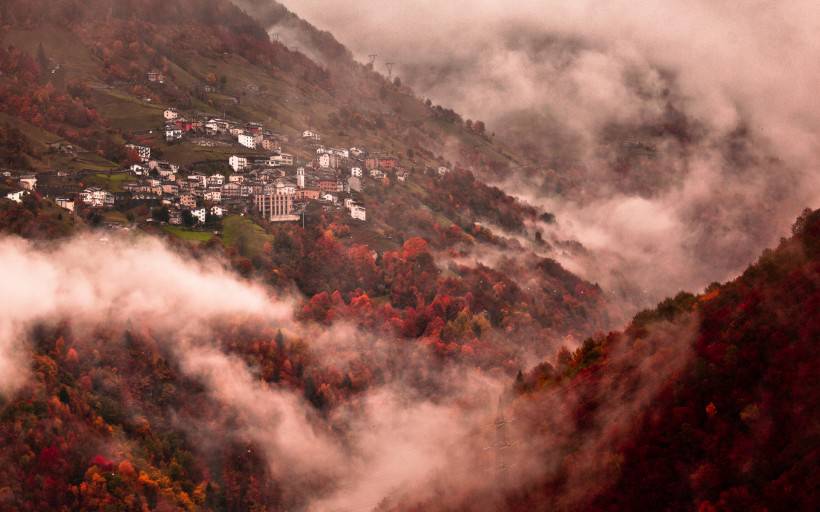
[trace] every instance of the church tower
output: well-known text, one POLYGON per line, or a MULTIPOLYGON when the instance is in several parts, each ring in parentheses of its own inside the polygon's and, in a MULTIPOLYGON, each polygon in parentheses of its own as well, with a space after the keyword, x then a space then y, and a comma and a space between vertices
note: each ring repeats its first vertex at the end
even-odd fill
POLYGON ((297 170, 297 184, 298 188, 303 189, 305 188, 305 171, 304 167, 299 167, 297 170))

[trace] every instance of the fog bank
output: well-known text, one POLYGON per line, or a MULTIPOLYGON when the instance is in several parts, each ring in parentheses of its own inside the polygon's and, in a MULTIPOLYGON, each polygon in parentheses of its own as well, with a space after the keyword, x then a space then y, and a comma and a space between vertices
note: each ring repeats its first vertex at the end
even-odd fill
POLYGON ((265 382, 239 355, 227 352, 220 344, 219 322, 237 322, 254 327, 276 326, 304 339, 320 364, 335 365, 336 354, 367 347, 386 353, 373 359, 386 358, 394 343, 364 343, 371 336, 344 325, 325 328, 320 336, 311 326, 298 324, 293 317, 293 301, 235 275, 220 260, 191 261, 152 237, 105 238, 87 235, 52 245, 39 246, 17 238, 0 238, 0 297, 4 297, 0 315, 0 360, 2 396, 9 400, 30 381, 30 330, 41 322, 69 321, 81 352, 94 350, 98 340, 116 344, 130 324, 160 342, 177 361, 184 375, 201 383, 227 416, 220 422, 211 418, 196 426, 197 419, 186 416, 186 427, 211 433, 202 449, 220 439, 240 441, 260 447, 270 474, 281 486, 286 497, 313 510, 371 510, 392 494, 407 492, 420 496, 430 480, 445 481, 455 489, 474 485, 469 469, 477 456, 483 456, 482 429, 490 433, 495 404, 504 387, 501 381, 457 365, 445 370, 424 366, 426 358, 405 358, 403 371, 426 373, 446 387, 448 392, 434 399, 416 391, 385 370, 385 382, 333 410, 331 416, 324 419, 298 390, 265 382), (108 334, 104 337, 88 335, 100 327, 108 334))
POLYGON ((748 265, 765 247, 773 245, 803 208, 820 203, 818 163, 820 119, 813 92, 820 79, 820 45, 816 44, 820 4, 805 0, 792 2, 676 1, 609 2, 525 0, 513 3, 482 0, 376 2, 363 0, 340 3, 323 0, 293 0, 285 4, 298 14, 335 35, 364 62, 369 54, 378 54, 376 69, 386 73, 384 62, 396 62, 395 72, 419 94, 461 112, 466 118, 483 119, 496 137, 527 155, 534 162, 504 175, 488 176, 508 191, 558 214, 561 237, 578 240, 593 253, 581 259, 567 253, 561 261, 642 307, 684 288, 695 291, 712 281, 728 279, 748 265))

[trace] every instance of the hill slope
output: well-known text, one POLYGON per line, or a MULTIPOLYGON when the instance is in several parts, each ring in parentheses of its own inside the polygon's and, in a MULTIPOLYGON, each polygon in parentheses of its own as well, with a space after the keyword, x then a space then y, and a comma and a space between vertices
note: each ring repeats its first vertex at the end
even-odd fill
POLYGON ((814 377, 820 369, 818 350, 820 330, 820 211, 806 211, 794 226, 794 237, 764 255, 733 282, 711 286, 703 295, 682 294, 638 315, 624 332, 588 340, 576 353, 558 359, 556 366, 544 364, 519 381, 510 410, 520 421, 514 431, 528 437, 527 449, 536 451, 542 466, 551 468, 525 491, 510 492, 508 506, 514 510, 561 508, 571 510, 815 510, 820 503, 818 472, 820 468, 820 391, 814 377), (560 417, 549 413, 559 400, 562 405, 560 417))
MULTIPOLYGON (((75 170, 75 186, 99 185, 118 193, 124 174, 106 175, 129 162, 123 143, 149 144, 155 156, 183 166, 183 172, 226 173, 228 155, 243 151, 235 146, 200 146, 188 138, 170 144, 161 135, 164 107, 259 123, 281 135, 283 147, 303 163, 315 158, 315 149, 301 140, 303 129, 318 131, 327 145, 344 148, 359 147, 396 156, 411 178, 404 184, 393 178, 366 188, 358 196, 368 207, 368 223, 353 222, 343 210, 312 208, 306 213, 306 229, 261 222, 225 222, 223 236, 212 239, 205 250, 223 250, 240 271, 280 288, 297 287, 302 294, 320 303, 337 291, 346 305, 360 294, 399 310, 383 316, 413 325, 402 329, 408 337, 437 337, 467 304, 473 316, 487 315, 493 327, 507 328, 520 345, 547 355, 565 335, 584 337, 608 324, 603 290, 570 274, 547 257, 554 248, 539 233, 547 215, 480 181, 469 168, 489 169, 512 158, 492 137, 465 123, 455 112, 422 101, 406 88, 357 63, 336 43, 274 5, 273 10, 326 44, 323 66, 273 40, 255 20, 225 0, 160 2, 99 0, 78 6, 71 2, 9 2, 1 10, 4 74, 0 79, 0 106, 7 120, 29 138, 29 147, 15 158, 39 171, 75 170), (431 263, 421 270, 405 265, 407 247, 424 238, 431 263), (65 141, 81 148, 76 155, 64 154, 51 146, 65 141), (431 305, 448 297, 459 299, 444 312, 433 312, 431 305), (165 75, 162 84, 145 79, 152 70, 165 75), (446 166, 454 172, 439 177, 437 167, 446 166), (504 268, 517 269, 513 277, 504 268)), ((147 207, 124 207, 103 217, 90 215, 89 224, 141 222, 151 213, 147 207)), ((155 229, 145 221, 141 228, 196 243, 211 240, 214 234, 155 229)), ((328 307, 312 308, 309 316, 322 320, 328 307)), ((465 336, 445 336, 445 344, 467 341, 465 336)))
MULTIPOLYGON (((65 291, 73 301, 13 326, 0 348, 12 347, 26 378, 0 400, 0 506, 15 509, 295 510, 350 487, 347 474, 364 470, 364 487, 396 473, 376 502, 382 509, 646 509, 647 498, 658 509, 746 510, 813 509, 817 504, 818 428, 817 357, 820 255, 820 213, 808 213, 796 223, 795 234, 732 283, 712 286, 701 296, 682 294, 637 317, 624 332, 590 338, 575 351, 557 350, 567 337, 583 338, 610 325, 605 293, 545 256, 572 244, 540 237, 552 217, 482 182, 471 170, 490 172, 521 162, 507 148, 451 110, 424 102, 406 88, 357 63, 330 35, 316 31, 277 4, 245 1, 259 21, 224 0, 13 0, 0 4, 0 101, 4 166, 48 171, 71 169, 81 182, 115 186, 112 171, 129 161, 122 144, 141 140, 188 172, 223 169, 233 149, 166 142, 156 134, 165 106, 261 123, 283 134, 286 147, 303 160, 315 157, 314 148, 296 141, 305 128, 319 131, 328 145, 392 153, 412 174, 407 184, 389 180, 362 192, 370 221, 358 224, 332 208, 312 207, 302 224, 275 225, 253 216, 230 215, 213 230, 190 231, 134 221, 133 226, 165 237, 173 252, 139 236, 113 241, 72 217, 35 192, 18 205, 0 198, 0 230, 36 239, 81 235, 52 247, 3 238, 0 255, 30 278, 55 275, 71 280, 52 290, 58 305, 65 291), (518 377, 494 424, 484 409, 494 409, 497 393, 533 360, 541 361, 558 352, 556 359, 518 377), (306 55, 268 38, 267 25, 300 29, 306 55), (431 460, 448 459, 427 473, 403 460, 420 449, 431 460), (260 303, 287 313, 253 316, 260 303), (165 75, 163 84, 146 81, 149 70, 165 75), (75 155, 55 149, 55 143, 78 146, 75 155), (435 170, 440 164, 454 169, 441 177, 435 170), (87 298, 102 293, 100 305, 87 298)), ((126 222, 151 213, 134 208, 107 213, 126 222)), ((6 310, 23 317, 53 303, 35 298, 28 308, 6 310)), ((39 287, 4 281, 8 297, 39 287)), ((89 225, 102 222, 99 216, 83 214, 89 225)))

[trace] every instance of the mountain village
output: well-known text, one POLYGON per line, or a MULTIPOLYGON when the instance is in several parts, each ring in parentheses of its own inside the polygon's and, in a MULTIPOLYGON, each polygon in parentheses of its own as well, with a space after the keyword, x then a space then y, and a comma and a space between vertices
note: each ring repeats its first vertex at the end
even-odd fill
MULTIPOLYGON (((259 123, 246 123, 196 114, 187 115, 174 108, 163 110, 161 136, 169 145, 185 141, 203 147, 230 145, 238 150, 218 170, 206 173, 190 170, 179 164, 154 157, 150 145, 127 144, 125 148, 132 163, 130 167, 107 173, 108 182, 119 181, 117 190, 98 185, 84 186, 75 179, 82 174, 53 171, 36 174, 2 171, 6 182, 5 198, 20 203, 27 194, 35 191, 67 210, 104 210, 123 205, 130 207, 143 203, 152 207, 150 221, 191 227, 203 226, 228 214, 253 215, 269 222, 303 222, 307 205, 315 201, 325 210, 344 209, 353 220, 367 222, 367 209, 361 194, 365 188, 382 186, 393 180, 405 184, 410 175, 395 156, 369 151, 361 147, 337 148, 323 146, 321 135, 310 129, 304 131, 296 141, 268 130, 259 123), (293 144, 314 157, 304 161, 283 150, 282 144, 293 144)), ((450 172, 448 167, 440 167, 433 172, 441 176, 450 172)))

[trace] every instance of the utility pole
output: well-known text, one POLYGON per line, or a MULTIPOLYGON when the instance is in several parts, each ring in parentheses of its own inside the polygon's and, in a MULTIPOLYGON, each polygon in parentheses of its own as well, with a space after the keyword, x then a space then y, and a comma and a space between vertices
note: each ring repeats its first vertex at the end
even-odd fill
POLYGON ((494 451, 495 461, 495 472, 496 484, 500 490, 505 487, 508 476, 508 470, 509 468, 507 452, 513 445, 508 439, 507 426, 510 420, 507 420, 504 413, 504 408, 505 402, 504 395, 501 395, 498 402, 494 424, 494 441, 485 449, 494 451))
POLYGON ((386 65, 386 66, 388 70, 388 78, 389 80, 392 79, 392 70, 395 63, 391 62, 387 62, 386 65))
POLYGON ((371 54, 367 56, 370 58, 369 63, 369 64, 372 69, 375 64, 375 61, 378 55, 376 54, 371 54))
POLYGON ((496 431, 495 434, 496 463, 497 477, 501 481, 502 485, 506 479, 508 469, 505 454, 505 450, 511 446, 507 439, 506 427, 507 423, 500 405, 495 422, 496 431))

